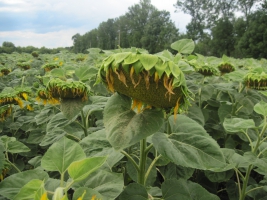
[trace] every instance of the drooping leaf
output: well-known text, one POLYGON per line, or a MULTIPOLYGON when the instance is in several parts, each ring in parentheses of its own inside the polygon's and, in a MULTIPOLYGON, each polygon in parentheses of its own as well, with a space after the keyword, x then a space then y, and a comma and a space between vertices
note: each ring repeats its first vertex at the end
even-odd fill
POLYGON ((60 104, 60 108, 65 117, 70 120, 74 118, 76 115, 80 113, 82 109, 85 104, 81 99, 62 99, 60 104))
POLYGON ((88 176, 93 172, 103 165, 106 160, 106 157, 91 157, 93 158, 88 158, 81 160, 77 160, 79 161, 72 162, 68 168, 68 172, 73 181, 79 181, 84 179, 88 176))
POLYGON ((119 200, 138 200, 147 200, 148 198, 148 194, 145 187, 137 183, 131 183, 126 187, 119 197, 119 200))
POLYGON ((65 137, 64 137, 58 141, 52 145, 51 145, 47 151, 44 155, 41 161, 41 165, 45 170, 52 171, 57 171, 61 173, 65 172, 72 162, 74 162, 85 158, 85 154, 79 144, 65 137))
POLYGON ((175 121, 172 115, 169 119, 172 134, 169 136, 163 133, 158 133, 154 134, 152 140, 155 147, 158 152, 169 159, 176 164, 181 166, 200 169, 207 170, 219 170, 225 171, 226 163, 222 152, 219 146, 216 141, 209 136, 206 132, 203 127, 193 120, 183 115, 178 115, 175 121))
POLYGON ((154 67, 158 60, 158 57, 154 55, 148 54, 140 54, 140 61, 142 64, 145 70, 149 71, 152 67, 154 67))
POLYGON ((196 183, 182 179, 177 180, 173 179, 174 180, 166 180, 162 185, 162 190, 163 200, 178 200, 176 199, 183 200, 218 200, 221 199, 217 196, 208 192, 207 190, 200 185, 196 183))
POLYGON ((162 126, 163 122, 163 113, 161 110, 153 109, 147 109, 140 113, 135 113, 131 108, 131 100, 130 98, 116 93, 109 99, 104 110, 104 123, 108 139, 111 144, 116 150, 120 150, 130 146, 136 143, 154 133, 162 126))

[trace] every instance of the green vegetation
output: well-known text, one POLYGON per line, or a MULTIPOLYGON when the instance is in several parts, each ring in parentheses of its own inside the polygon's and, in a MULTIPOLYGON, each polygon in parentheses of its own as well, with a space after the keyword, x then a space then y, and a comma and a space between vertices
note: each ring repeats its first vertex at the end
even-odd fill
POLYGON ((167 50, 151 54, 145 49, 132 48, 128 49, 103 50, 96 48, 89 49, 87 54, 77 54, 64 51, 57 54, 38 54, 38 58, 29 53, 0 54, 1 64, 9 69, 9 73, 2 72, 0 79, 0 199, 68 200, 113 200, 137 199, 152 199, 156 200, 179 199, 243 200, 264 199, 267 195, 266 185, 267 169, 266 141, 267 137, 267 84, 266 59, 237 59, 224 55, 220 58, 194 53, 195 43, 190 39, 183 39, 170 44, 173 53, 167 50), (59 67, 54 67, 49 70, 43 70, 51 63, 61 63, 59 67), (30 63, 30 67, 26 71, 17 63, 30 63))

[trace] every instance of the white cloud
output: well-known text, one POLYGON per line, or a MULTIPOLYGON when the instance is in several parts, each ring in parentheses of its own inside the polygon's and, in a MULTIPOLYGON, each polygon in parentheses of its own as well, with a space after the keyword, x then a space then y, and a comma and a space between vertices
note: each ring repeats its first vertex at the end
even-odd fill
POLYGON ((9 41, 15 44, 15 46, 32 46, 40 48, 40 47, 44 46, 48 48, 65 47, 72 46, 73 44, 72 40, 72 36, 79 32, 80 33, 84 34, 86 31, 83 29, 68 29, 66 30, 62 30, 54 32, 42 33, 35 33, 31 31, 10 31, 0 32, 0 41, 1 45, 4 41, 9 41))
MULTIPOLYGON (((12 42, 17 46, 28 46, 30 45, 38 47, 46 46, 50 48, 70 46, 72 45, 71 37, 77 33, 83 34, 97 27, 102 22, 110 18, 115 18, 125 14, 128 10, 129 7, 139 3, 139 0, 97 0, 46 0, 0 0, 0 3, 4 3, 4 6, 0 7, 0 13, 8 11, 10 16, 12 17, 12 12, 23 13, 20 15, 16 15, 15 22, 17 23, 13 27, 15 31, 8 31, 9 24, 4 24, 5 29, 0 33, 0 46, 4 40, 12 42), (24 27, 25 31, 20 27, 24 27), (39 20, 34 21, 35 18, 39 20), (60 17, 59 19, 54 17, 60 17), (50 20, 51 16, 53 20, 50 20), (51 21, 56 23, 51 23, 51 21)), ((172 21, 174 21, 180 32, 185 32, 185 27, 190 21, 190 16, 182 13, 175 13, 175 7, 172 5, 175 4, 176 0, 151 0, 151 3, 160 10, 166 10, 170 12, 172 21)))

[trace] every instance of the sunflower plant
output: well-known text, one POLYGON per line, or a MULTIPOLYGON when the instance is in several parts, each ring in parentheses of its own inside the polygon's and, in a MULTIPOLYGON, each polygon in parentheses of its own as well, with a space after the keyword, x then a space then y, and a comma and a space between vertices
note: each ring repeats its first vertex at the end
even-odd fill
MULTIPOLYGON (((150 178, 154 172, 155 164, 162 159, 166 159, 184 166, 189 166, 184 159, 196 160, 190 152, 189 154, 180 152, 185 146, 180 143, 179 134, 175 134, 176 130, 184 130, 187 123, 193 123, 190 126, 194 127, 194 123, 186 117, 181 115, 177 115, 178 109, 182 112, 186 110, 190 104, 190 98, 184 75, 180 68, 171 60, 162 56, 137 52, 124 52, 111 55, 104 60, 99 71, 99 77, 107 86, 110 91, 114 93, 108 101, 104 111, 104 123, 107 134, 107 138, 112 146, 126 156, 130 164, 131 168, 135 170, 135 175, 131 176, 138 184, 145 186, 149 183, 150 178), (174 116, 166 115, 170 108, 173 108, 174 116), (166 125, 167 127, 167 135, 159 131, 166 125), (139 147, 139 153, 134 153, 130 149, 139 147), (152 161, 148 157, 149 153, 155 154, 152 161), (181 156, 174 156, 177 152, 181 156)), ((223 167, 227 166, 222 154, 216 159, 220 160, 217 164, 213 163, 212 166, 223 167)), ((199 163, 197 164, 193 161, 192 165, 197 166, 201 169, 208 168, 212 170, 211 166, 205 166, 199 163)), ((209 144, 208 139, 206 145, 212 145, 215 151, 220 151, 217 145, 212 140, 209 144)), ((186 143, 194 146, 191 140, 186 143)))

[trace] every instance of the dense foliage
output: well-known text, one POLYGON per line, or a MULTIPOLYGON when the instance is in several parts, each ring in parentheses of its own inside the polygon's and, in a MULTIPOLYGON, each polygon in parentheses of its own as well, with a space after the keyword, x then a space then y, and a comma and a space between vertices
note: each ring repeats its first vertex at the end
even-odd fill
POLYGON ((258 200, 266 198, 267 156, 266 152, 267 126, 267 82, 266 59, 235 59, 225 55, 220 58, 193 54, 195 43, 191 40, 180 40, 170 44, 175 54, 165 50, 153 55, 146 50, 134 48, 129 49, 103 50, 96 48, 90 48, 87 54, 76 54, 65 51, 55 54, 41 54, 37 57, 27 53, 0 54, 0 199, 68 200, 66 199, 111 200, 137 199, 160 199, 164 200, 177 199, 205 199, 258 200), (143 95, 135 95, 141 91, 143 95))

